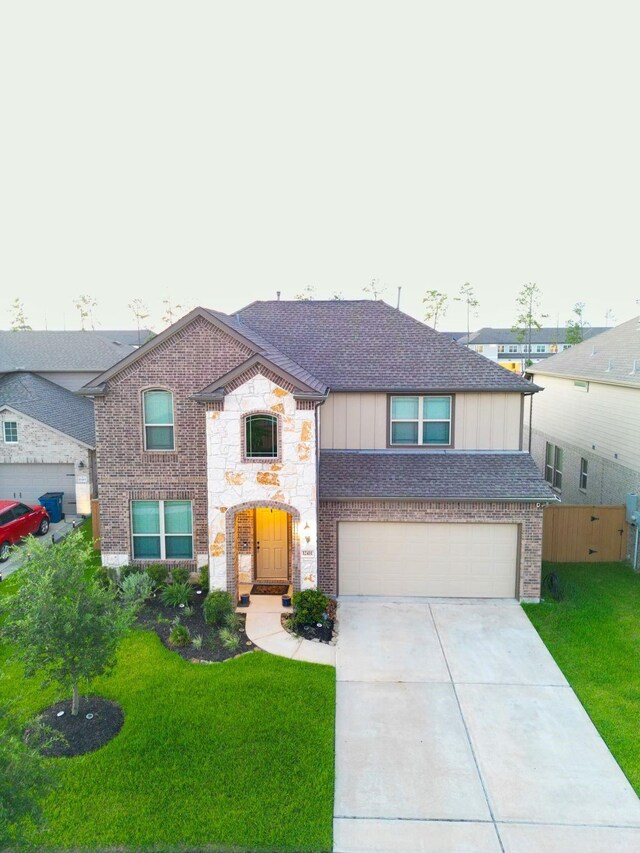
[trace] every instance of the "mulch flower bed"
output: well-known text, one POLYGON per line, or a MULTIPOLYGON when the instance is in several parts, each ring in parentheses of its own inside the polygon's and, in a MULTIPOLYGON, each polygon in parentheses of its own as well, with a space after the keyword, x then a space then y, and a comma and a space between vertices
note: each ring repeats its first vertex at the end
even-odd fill
POLYGON ((320 623, 309 624, 300 626, 296 625, 293 629, 289 624, 290 614, 282 614, 282 623, 286 630, 295 635, 310 640, 316 640, 326 643, 330 643, 334 636, 334 630, 337 608, 337 604, 333 599, 329 599, 327 607, 327 618, 320 623))
POLYGON ((138 614, 138 622, 139 626, 156 633, 166 648, 177 653, 186 660, 194 662, 221 662, 238 656, 243 653, 252 651, 256 648, 244 632, 245 616, 238 614, 240 626, 239 634, 240 642, 238 648, 231 650, 224 647, 219 639, 218 630, 205 622, 202 606, 206 597, 206 591, 202 590, 197 594, 198 589, 196 586, 191 604, 193 611, 192 615, 185 615, 185 608, 164 605, 157 596, 147 601, 138 614), (169 643, 169 636, 176 616, 180 618, 180 623, 188 629, 192 639, 198 635, 202 637, 202 645, 198 650, 192 643, 182 646, 174 646, 169 643))
MULTIPOLYGON (((79 712, 77 716, 71 716, 71 699, 59 702, 49 707, 39 715, 40 720, 48 727, 61 734, 62 739, 54 739, 50 745, 41 749, 42 754, 51 757, 72 757, 95 751, 106 744, 118 734, 124 722, 124 712, 119 704, 99 696, 82 696, 79 702, 79 712), (60 711, 65 713, 58 717, 60 711)), ((29 729, 24 736, 29 737, 29 729)))

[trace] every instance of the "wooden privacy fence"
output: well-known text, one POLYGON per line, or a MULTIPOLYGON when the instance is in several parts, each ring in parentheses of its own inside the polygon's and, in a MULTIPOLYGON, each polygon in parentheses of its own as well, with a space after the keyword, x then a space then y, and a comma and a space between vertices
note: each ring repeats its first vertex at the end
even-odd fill
POLYGON ((94 542, 94 549, 100 549, 100 529, 99 506, 99 499, 91 499, 91 512, 92 534, 92 538, 94 542))
POLYGON ((560 504, 547 506, 544 511, 543 538, 543 560, 554 562, 607 562, 624 560, 626 556, 627 528, 624 506, 602 506, 564 505, 560 504))

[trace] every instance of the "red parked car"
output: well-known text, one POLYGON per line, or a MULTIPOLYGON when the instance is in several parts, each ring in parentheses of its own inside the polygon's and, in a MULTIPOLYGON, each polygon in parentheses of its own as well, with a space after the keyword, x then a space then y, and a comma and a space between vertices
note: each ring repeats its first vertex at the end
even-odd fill
POLYGON ((16 501, 0 501, 0 563, 8 560, 10 547, 30 534, 43 535, 48 532, 50 523, 48 513, 41 505, 30 506, 16 501))

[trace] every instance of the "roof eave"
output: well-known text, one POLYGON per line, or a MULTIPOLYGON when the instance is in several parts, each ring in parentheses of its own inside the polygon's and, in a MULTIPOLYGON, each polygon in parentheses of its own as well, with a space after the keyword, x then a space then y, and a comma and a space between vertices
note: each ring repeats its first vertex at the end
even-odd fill
POLYGON ((325 495, 321 493, 320 500, 347 501, 414 501, 419 500, 445 502, 465 502, 469 503, 486 502, 494 503, 498 502, 544 504, 550 504, 561 501, 557 496, 539 496, 519 497, 515 496, 501 497, 435 496, 431 495, 417 496, 398 495, 372 496, 355 495, 351 496, 339 496, 325 495))

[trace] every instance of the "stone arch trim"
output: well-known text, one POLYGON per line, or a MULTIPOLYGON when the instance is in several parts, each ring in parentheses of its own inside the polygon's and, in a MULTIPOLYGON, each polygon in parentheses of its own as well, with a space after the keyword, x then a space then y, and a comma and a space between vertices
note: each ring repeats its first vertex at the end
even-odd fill
POLYGON ((291 580, 294 591, 298 591, 300 587, 300 548, 299 533, 300 511, 293 506, 282 502, 270 500, 251 500, 229 507, 226 511, 225 521, 226 529, 226 557, 227 589, 237 598, 237 585, 235 527, 237 514, 248 509, 269 508, 283 510, 291 516, 291 580))

